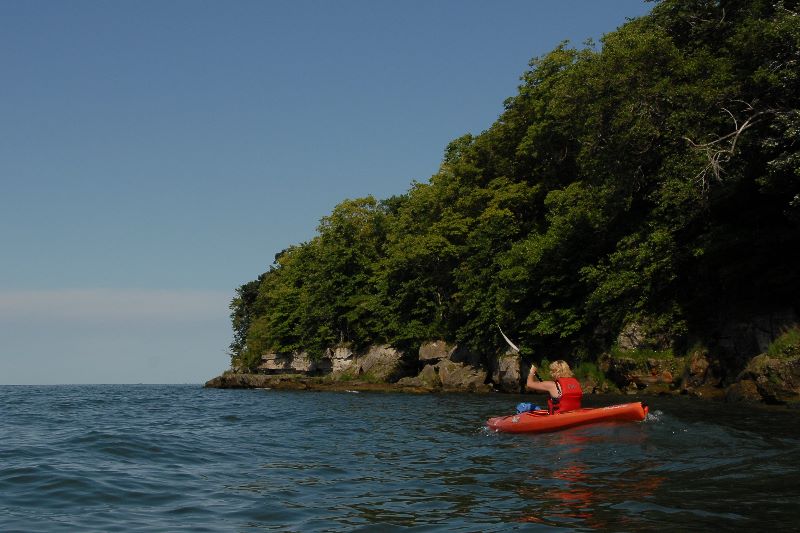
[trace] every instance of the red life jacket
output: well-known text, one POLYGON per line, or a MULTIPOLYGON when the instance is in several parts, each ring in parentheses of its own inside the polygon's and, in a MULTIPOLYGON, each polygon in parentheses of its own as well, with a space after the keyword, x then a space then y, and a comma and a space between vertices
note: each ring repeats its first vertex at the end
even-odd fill
POLYGON ((582 392, 580 384, 576 378, 560 378, 554 380, 560 388, 561 392, 561 396, 555 399, 551 398, 547 400, 550 414, 569 411, 581 408, 581 402, 582 392))

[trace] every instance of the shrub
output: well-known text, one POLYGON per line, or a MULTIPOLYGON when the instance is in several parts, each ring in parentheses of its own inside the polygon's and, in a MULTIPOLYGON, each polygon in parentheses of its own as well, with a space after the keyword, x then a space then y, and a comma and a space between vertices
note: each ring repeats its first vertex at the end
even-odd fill
POLYGON ((784 358, 800 356, 800 325, 786 331, 772 342, 767 349, 767 355, 773 357, 784 358))

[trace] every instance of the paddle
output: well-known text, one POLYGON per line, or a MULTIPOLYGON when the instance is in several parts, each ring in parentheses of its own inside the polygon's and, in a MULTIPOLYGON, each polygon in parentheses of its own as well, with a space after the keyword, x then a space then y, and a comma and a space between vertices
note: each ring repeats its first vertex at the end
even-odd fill
MULTIPOLYGON (((500 324, 496 324, 502 336, 508 344, 515 352, 520 353, 520 351, 518 347, 506 336, 499 325, 500 324)), ((533 373, 539 381, 543 381, 541 377, 539 376, 538 372, 533 373)))
POLYGON ((520 351, 518 347, 513 343, 511 341, 504 333, 500 327, 499 324, 496 324, 501 334, 510 347, 516 352, 519 353, 520 351))

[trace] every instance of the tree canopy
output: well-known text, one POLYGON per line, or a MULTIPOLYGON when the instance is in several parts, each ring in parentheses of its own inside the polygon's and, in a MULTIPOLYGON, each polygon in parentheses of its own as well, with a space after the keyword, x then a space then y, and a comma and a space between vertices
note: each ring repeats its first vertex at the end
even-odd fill
POLYGON ((379 201, 371 197, 343 201, 319 224, 317 237, 279 253, 267 272, 240 287, 231 305, 234 337, 230 352, 237 363, 253 367, 262 352, 305 350, 318 358, 327 347, 345 343, 357 347, 379 342, 409 348, 439 337, 493 355, 503 346, 494 324, 515 332, 529 355, 589 359, 609 348, 625 324, 638 322, 655 343, 666 343, 679 350, 702 336, 721 309, 797 306, 800 297, 800 112, 796 103, 800 92, 800 19, 796 0, 663 0, 648 15, 631 21, 604 37, 599 47, 590 43, 579 49, 563 43, 545 56, 534 59, 497 121, 479 135, 464 135, 447 145, 439 171, 425 182, 414 182, 406 194, 379 201))

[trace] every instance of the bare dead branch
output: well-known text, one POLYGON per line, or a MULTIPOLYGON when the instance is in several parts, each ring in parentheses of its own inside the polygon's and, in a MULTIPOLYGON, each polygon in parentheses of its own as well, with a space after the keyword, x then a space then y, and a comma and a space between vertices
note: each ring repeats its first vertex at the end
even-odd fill
MULTIPOLYGON (((774 114, 774 110, 764 110, 751 115, 740 125, 738 120, 734 114, 726 108, 721 109, 730 115, 734 125, 733 130, 729 133, 706 143, 697 143, 688 137, 683 137, 694 149, 704 155, 707 163, 694 178, 700 187, 703 197, 707 196, 712 181, 722 182, 724 171, 723 166, 731 160, 735 153, 738 141, 743 132, 759 122, 761 117, 768 114, 774 114)), ((748 112, 753 110, 752 104, 746 104, 748 112)))

